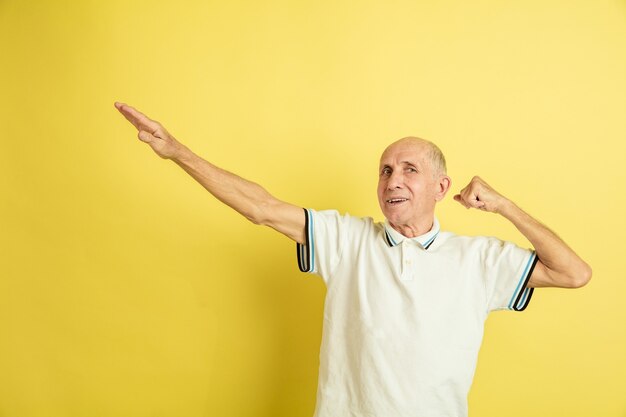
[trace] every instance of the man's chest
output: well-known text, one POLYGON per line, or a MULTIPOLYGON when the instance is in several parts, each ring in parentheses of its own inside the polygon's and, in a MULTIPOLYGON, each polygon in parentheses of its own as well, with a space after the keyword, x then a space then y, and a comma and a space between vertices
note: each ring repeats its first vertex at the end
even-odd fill
POLYGON ((328 288, 326 303, 326 318, 334 325, 360 328, 364 332, 387 336, 391 331, 417 335, 421 338, 437 338, 443 343, 460 340, 476 342, 476 337, 482 337, 482 329, 486 313, 485 291, 483 282, 473 271, 467 261, 448 251, 434 250, 430 252, 408 244, 393 247, 369 248, 345 254, 328 288))

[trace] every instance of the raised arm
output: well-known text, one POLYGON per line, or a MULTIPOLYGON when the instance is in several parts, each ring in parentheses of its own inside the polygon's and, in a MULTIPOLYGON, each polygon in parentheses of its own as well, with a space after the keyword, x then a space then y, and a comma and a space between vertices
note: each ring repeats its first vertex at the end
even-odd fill
POLYGON ((128 105, 116 102, 115 106, 124 117, 135 126, 138 131, 138 138, 149 145, 160 158, 172 160, 195 179, 216 198, 241 214, 254 223, 269 226, 297 242, 305 244, 305 216, 302 208, 276 199, 261 186, 222 169, 201 158, 177 140, 158 122, 149 118, 139 111, 128 105))
POLYGON ((474 208, 500 214, 513 223, 517 228, 530 242, 533 246, 539 259, 532 273, 528 287, 549 287, 578 288, 583 286, 590 280, 592 271, 589 265, 584 261, 561 239, 553 232, 521 209, 511 201, 497 192, 479 177, 474 177, 468 185, 453 198, 467 208, 474 208))

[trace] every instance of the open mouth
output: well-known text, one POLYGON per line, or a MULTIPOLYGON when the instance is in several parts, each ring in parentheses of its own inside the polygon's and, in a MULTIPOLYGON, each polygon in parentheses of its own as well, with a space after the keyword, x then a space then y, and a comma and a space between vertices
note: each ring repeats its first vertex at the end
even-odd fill
POLYGON ((392 199, 387 199, 386 202, 391 205, 396 205, 401 204, 409 200, 405 198, 390 198, 392 199))

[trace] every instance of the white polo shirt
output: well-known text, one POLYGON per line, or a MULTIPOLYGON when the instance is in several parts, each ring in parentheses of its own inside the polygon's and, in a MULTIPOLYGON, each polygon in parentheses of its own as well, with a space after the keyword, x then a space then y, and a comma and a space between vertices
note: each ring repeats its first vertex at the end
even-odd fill
POLYGON ((537 260, 535 252, 492 237, 468 237, 442 231, 436 218, 430 232, 415 238, 405 238, 387 223, 374 223, 372 219, 341 215, 336 211, 306 210, 306 245, 298 245, 298 260, 301 271, 319 274, 327 285, 315 417, 467 417, 467 396, 473 377, 487 314, 493 310, 524 310, 530 300, 534 289, 525 287, 537 260))

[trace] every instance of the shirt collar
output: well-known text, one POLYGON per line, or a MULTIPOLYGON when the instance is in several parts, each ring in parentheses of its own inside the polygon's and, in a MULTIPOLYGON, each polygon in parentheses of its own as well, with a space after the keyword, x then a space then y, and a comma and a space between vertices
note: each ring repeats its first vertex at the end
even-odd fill
POLYGON ((385 240, 391 248, 396 246, 405 240, 409 240, 414 241, 421 245, 423 249, 428 249, 437 236, 440 230, 440 225, 437 218, 435 216, 431 230, 424 234, 413 238, 406 237, 394 229, 390 224, 388 220, 385 220, 384 226, 385 232, 385 240))

